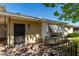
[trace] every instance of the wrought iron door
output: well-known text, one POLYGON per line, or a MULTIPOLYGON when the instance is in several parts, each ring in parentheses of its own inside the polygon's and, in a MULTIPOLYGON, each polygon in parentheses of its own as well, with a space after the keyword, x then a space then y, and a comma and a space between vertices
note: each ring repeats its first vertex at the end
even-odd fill
POLYGON ((14 43, 17 44, 21 44, 25 42, 25 24, 14 24, 14 43))

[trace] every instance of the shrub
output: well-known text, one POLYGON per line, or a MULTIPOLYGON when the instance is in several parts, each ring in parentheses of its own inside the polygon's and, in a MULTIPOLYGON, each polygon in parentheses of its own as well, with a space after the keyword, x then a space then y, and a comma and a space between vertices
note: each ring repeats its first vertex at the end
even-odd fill
POLYGON ((69 33, 66 37, 68 38, 79 37, 79 34, 77 33, 69 33))

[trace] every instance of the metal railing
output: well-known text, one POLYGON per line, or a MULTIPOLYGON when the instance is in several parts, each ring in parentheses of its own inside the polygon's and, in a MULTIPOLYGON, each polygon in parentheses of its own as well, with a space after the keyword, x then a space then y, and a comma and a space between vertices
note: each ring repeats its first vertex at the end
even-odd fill
MULTIPOLYGON (((77 44, 75 42, 73 46, 72 44, 73 44, 72 42, 70 46, 69 44, 69 47, 64 48, 60 47, 62 48, 59 52, 59 56, 77 56, 77 44)), ((56 55, 58 55, 57 53, 56 55)))
POLYGON ((46 37, 45 41, 45 45, 51 45, 52 48, 58 51, 57 53, 53 53, 53 56, 77 56, 77 43, 73 43, 66 39, 62 40, 63 39, 53 38, 48 38, 46 37), (48 42, 49 40, 49 44, 48 42), (50 43, 51 42, 53 43, 50 43))
POLYGON ((23 36, 18 36, 20 37, 15 37, 14 41, 16 45, 17 44, 23 44, 25 41, 25 37, 23 36))

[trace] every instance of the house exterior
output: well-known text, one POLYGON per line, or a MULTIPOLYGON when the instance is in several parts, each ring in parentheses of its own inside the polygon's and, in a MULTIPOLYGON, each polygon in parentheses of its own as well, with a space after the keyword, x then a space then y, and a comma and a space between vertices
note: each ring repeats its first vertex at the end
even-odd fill
POLYGON ((61 31, 61 35, 59 35, 63 37, 69 33, 72 33, 73 32, 73 28, 71 26, 67 26, 67 23, 59 22, 50 20, 37 17, 28 16, 15 13, 6 12, 4 7, 0 6, 0 39, 5 38, 4 40, 6 40, 6 44, 9 46, 13 46, 19 42, 20 41, 24 43, 26 45, 29 43, 33 43, 37 41, 35 40, 45 39, 46 35, 47 36, 51 37, 51 34, 55 32, 56 33, 60 33, 61 31), (21 39, 24 41, 19 40, 21 39), (56 30, 57 29, 59 30, 56 30))

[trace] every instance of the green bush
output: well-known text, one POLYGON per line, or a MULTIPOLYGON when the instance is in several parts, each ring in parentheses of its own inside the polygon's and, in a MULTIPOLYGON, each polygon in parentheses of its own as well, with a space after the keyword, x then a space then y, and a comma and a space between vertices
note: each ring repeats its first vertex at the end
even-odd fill
POLYGON ((77 33, 69 33, 66 37, 68 38, 79 37, 79 34, 77 33))

